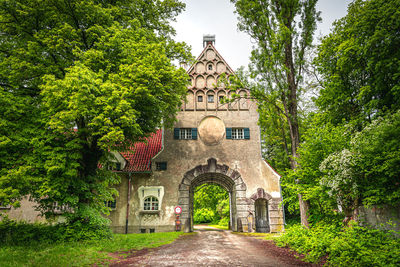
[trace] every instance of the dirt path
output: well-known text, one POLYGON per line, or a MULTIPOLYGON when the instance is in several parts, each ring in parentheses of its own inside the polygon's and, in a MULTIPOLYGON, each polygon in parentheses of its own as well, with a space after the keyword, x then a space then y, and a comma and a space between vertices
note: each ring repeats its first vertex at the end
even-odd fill
POLYGON ((291 252, 287 249, 277 247, 270 241, 262 240, 251 237, 234 234, 232 232, 215 229, 203 229, 196 230, 197 234, 183 236, 173 243, 154 249, 139 251, 111 266, 270 266, 277 267, 296 266, 313 266, 303 262, 293 256, 291 252))

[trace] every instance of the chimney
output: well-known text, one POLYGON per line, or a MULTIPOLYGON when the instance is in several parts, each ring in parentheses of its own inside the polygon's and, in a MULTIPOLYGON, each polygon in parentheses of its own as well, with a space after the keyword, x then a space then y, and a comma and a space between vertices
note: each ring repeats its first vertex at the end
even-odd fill
POLYGON ((215 45, 215 35, 205 34, 207 35, 203 35, 203 47, 205 47, 205 46, 210 44, 215 45))

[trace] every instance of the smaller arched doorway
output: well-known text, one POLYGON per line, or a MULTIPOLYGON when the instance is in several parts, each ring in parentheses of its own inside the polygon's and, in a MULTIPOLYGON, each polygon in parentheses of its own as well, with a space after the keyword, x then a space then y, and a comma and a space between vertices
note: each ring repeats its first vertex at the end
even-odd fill
POLYGON ((196 187, 206 183, 217 184, 221 186, 228 191, 230 199, 230 228, 235 231, 240 231, 241 219, 246 218, 248 209, 247 202, 243 200, 246 194, 246 186, 241 177, 239 172, 231 169, 226 165, 219 165, 215 159, 212 158, 208 160, 207 165, 200 165, 189 171, 185 174, 179 187, 179 196, 178 203, 182 208, 182 213, 181 218, 185 232, 189 232, 193 231, 193 202, 194 190, 196 187))
POLYGON ((255 193, 251 196, 251 200, 255 201, 254 202, 255 228, 255 232, 268 233, 271 231, 270 222, 270 214, 272 198, 270 194, 266 193, 263 188, 258 188, 256 193, 255 193))
POLYGON ((255 227, 256 232, 265 233, 269 233, 270 231, 269 223, 268 208, 268 202, 266 199, 260 198, 255 201, 255 227))

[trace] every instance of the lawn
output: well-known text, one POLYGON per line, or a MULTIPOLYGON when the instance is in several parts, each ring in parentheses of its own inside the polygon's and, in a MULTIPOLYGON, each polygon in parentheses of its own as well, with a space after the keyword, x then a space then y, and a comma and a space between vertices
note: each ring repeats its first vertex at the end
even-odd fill
POLYGON ((69 242, 52 244, 42 243, 33 243, 28 246, 0 246, 0 266, 89 266, 95 264, 102 266, 107 266, 109 262, 113 259, 109 254, 115 252, 121 252, 120 256, 126 254, 132 250, 139 250, 145 248, 152 248, 173 242, 184 233, 180 232, 169 232, 165 233, 139 234, 131 234, 125 235, 116 233, 112 239, 81 242, 69 242))

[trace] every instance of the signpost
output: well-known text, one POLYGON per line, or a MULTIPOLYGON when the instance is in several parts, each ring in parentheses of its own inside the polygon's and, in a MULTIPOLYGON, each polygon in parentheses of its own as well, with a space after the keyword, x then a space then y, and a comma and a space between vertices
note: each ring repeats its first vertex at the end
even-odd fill
POLYGON ((175 225, 176 227, 176 231, 180 231, 181 229, 181 224, 180 217, 179 219, 181 212, 182 214, 182 208, 180 206, 176 206, 174 210, 176 215, 175 225))

